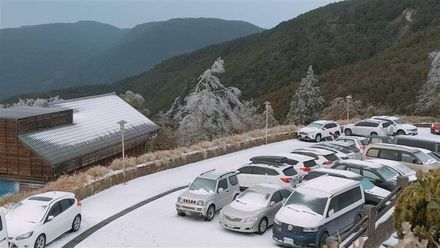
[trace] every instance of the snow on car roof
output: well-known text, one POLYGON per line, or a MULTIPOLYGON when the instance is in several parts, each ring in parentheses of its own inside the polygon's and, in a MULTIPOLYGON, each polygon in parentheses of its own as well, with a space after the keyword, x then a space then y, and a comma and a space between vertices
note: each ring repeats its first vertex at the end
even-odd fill
POLYGON ((339 161, 338 164, 344 164, 357 165, 357 166, 373 168, 378 169, 383 167, 383 165, 373 162, 375 161, 367 160, 363 160, 347 159, 348 160, 339 161))
POLYGON ((342 136, 336 139, 337 141, 341 139, 345 139, 360 140, 364 140, 368 139, 366 137, 356 136, 342 136))
POLYGON ((325 124, 329 123, 333 123, 336 121, 322 120, 318 120, 311 123, 325 124))
POLYGON ((314 158, 313 157, 300 154, 284 153, 278 154, 280 156, 284 156, 290 159, 303 162, 303 161, 307 161, 314 160, 314 158))
POLYGON ((75 194, 70 192, 56 191, 50 191, 52 192, 47 192, 40 194, 34 195, 30 197, 29 197, 22 202, 27 203, 29 203, 37 205, 45 205, 49 204, 55 200, 58 199, 65 197, 70 197, 74 198, 75 194))
POLYGON ((299 151, 309 152, 319 155, 326 155, 333 154, 335 153, 328 150, 318 148, 308 147, 306 148, 302 148, 296 149, 292 152, 299 151))
POLYGON ((334 194, 346 189, 359 185, 359 182, 353 180, 337 177, 330 176, 326 175, 327 176, 322 176, 308 181, 306 182, 302 185, 297 188, 305 188, 330 194, 334 194))
POLYGON ((416 140, 432 142, 435 142, 440 143, 440 139, 432 137, 425 137, 409 136, 396 136, 395 139, 401 139, 416 140))
POLYGON ((248 188, 250 189, 248 190, 270 194, 281 189, 287 189, 287 188, 280 185, 271 184, 267 183, 264 183, 256 185, 248 188))
POLYGON ((372 161, 380 164, 385 165, 392 167, 396 167, 405 166, 401 163, 396 161, 383 159, 376 158, 372 158, 370 159, 365 160, 368 161, 372 161))
POLYGON ((425 151, 431 152, 429 151, 424 149, 407 146, 394 144, 384 143, 373 143, 375 144, 370 144, 370 148, 368 149, 375 148, 394 148, 400 150, 408 151, 413 153, 418 151, 427 152, 425 151))
POLYGON ((234 174, 234 172, 232 171, 220 170, 218 171, 214 169, 212 170, 211 170, 204 172, 199 175, 199 177, 210 179, 214 179, 215 180, 225 175, 230 174, 234 174))
POLYGON ((350 171, 342 170, 333 169, 325 168, 319 168, 312 171, 315 172, 326 173, 333 174, 337 174, 342 175, 346 177, 353 178, 358 178, 362 176, 360 175, 350 171))

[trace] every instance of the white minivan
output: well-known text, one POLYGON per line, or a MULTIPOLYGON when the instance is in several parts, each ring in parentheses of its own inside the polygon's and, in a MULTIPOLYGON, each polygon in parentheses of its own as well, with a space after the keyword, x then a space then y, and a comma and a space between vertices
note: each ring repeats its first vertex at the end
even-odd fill
POLYGON ((3 208, 0 208, 0 248, 8 248, 8 236, 6 223, 5 218, 5 212, 3 208))

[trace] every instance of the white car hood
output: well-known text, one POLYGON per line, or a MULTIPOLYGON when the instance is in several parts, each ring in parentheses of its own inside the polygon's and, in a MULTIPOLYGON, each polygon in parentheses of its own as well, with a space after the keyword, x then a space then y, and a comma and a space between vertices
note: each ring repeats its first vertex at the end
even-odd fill
POLYGON ((369 190, 366 190, 367 193, 373 194, 379 196, 383 198, 387 197, 391 192, 389 191, 376 186, 369 190))
POLYGON ((409 124, 402 124, 398 125, 398 127, 405 130, 416 129, 417 127, 413 125, 409 124))
POLYGON ((278 212, 275 217, 278 220, 282 222, 296 226, 309 228, 314 227, 316 227, 320 226, 322 219, 323 221, 323 216, 322 216, 318 214, 312 214, 306 209, 301 206, 292 204, 290 207, 300 211, 296 211, 289 208, 288 205, 283 206, 278 212))
POLYGON ((312 127, 306 127, 302 128, 299 130, 300 132, 311 133, 315 133, 319 131, 320 131, 320 129, 312 127))
POLYGON ((9 219, 6 219, 7 224, 8 236, 9 237, 14 237, 14 238, 18 236, 34 230, 34 229, 37 224, 38 223, 34 223, 25 221, 9 219))

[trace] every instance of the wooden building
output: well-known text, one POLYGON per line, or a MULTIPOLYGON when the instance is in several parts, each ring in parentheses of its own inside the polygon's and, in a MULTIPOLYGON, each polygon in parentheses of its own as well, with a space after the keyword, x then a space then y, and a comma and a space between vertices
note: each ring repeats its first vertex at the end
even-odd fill
POLYGON ((123 120, 127 122, 124 133, 125 139, 125 151, 128 156, 140 155, 145 152, 147 141, 157 133, 159 127, 120 98, 113 94, 106 94, 97 96, 81 98, 61 102, 49 107, 13 107, 5 109, 0 109, 0 179, 11 179, 15 181, 32 182, 46 182, 54 179, 60 175, 83 169, 96 164, 107 164, 117 157, 121 157, 121 135, 118 121, 123 120))

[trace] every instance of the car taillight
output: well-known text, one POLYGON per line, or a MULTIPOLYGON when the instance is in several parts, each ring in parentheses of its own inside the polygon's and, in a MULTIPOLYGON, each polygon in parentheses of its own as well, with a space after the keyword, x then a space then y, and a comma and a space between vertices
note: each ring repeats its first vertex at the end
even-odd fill
POLYGON ((285 178, 280 178, 283 182, 288 183, 290 183, 292 179, 291 178, 283 177, 285 178))
POLYGON ((310 172, 311 170, 311 168, 306 167, 302 167, 299 169, 305 172, 310 172))
POLYGON ((78 199, 77 201, 77 206, 80 207, 81 207, 81 203, 78 199))

